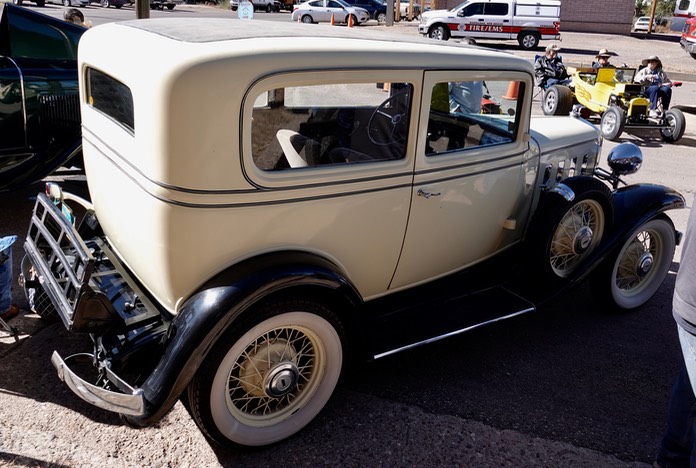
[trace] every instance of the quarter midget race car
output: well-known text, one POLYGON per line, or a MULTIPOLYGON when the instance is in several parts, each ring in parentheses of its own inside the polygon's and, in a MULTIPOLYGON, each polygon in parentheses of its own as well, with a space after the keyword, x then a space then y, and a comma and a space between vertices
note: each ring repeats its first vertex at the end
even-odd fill
MULTIPOLYGON (((603 137, 613 141, 617 140, 626 128, 641 129, 659 129, 662 138, 665 142, 674 143, 684 135, 686 122, 683 113, 679 109, 659 110, 659 117, 649 117, 649 100, 642 90, 642 85, 632 82, 637 69, 621 67, 622 68, 577 68, 574 74, 571 87, 560 85, 554 85, 545 90, 542 99, 543 112, 547 115, 566 115, 572 111, 587 119, 593 115, 601 119, 600 128, 603 137)), ((673 82, 673 86, 680 86, 681 82, 673 82)))

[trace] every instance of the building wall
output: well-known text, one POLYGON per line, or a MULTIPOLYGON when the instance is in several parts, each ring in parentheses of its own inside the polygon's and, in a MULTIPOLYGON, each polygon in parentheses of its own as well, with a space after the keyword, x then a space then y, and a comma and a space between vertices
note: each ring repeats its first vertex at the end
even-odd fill
MULTIPOLYGON (((630 34, 632 26, 634 9, 634 0, 561 0, 561 31, 609 33, 614 34, 630 34)), ((431 0, 432 9, 457 7, 463 0, 431 0)))
POLYGON ((631 30, 635 5, 634 0, 612 0, 608 2, 604 0, 562 0, 561 7, 561 31, 590 32, 621 34, 630 34, 631 30))

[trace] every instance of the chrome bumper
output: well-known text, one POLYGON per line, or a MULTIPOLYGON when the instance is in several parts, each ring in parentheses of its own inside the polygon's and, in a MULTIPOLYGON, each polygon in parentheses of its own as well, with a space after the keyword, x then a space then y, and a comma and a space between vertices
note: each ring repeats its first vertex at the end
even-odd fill
MULTIPOLYGON (((108 380, 125 393, 111 391, 91 384, 76 375, 58 353, 54 351, 51 358, 52 363, 56 369, 60 379, 65 382, 74 393, 85 401, 100 408, 122 414, 136 416, 144 416, 146 412, 146 401, 142 389, 135 389, 122 380, 107 368, 105 370, 108 380)), ((65 360, 70 360, 92 362, 92 355, 82 353, 70 356, 65 360)))
POLYGON ((696 44, 695 42, 691 42, 684 39, 683 38, 680 42, 681 47, 686 51, 690 53, 696 53, 696 44))

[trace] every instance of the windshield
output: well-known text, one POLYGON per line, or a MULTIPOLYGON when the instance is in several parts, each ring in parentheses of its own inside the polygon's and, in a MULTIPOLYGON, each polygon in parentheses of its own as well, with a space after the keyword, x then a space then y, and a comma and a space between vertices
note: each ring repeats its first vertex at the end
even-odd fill
POLYGON ((597 82, 602 82, 609 83, 607 82, 622 83, 632 83, 637 69, 629 68, 600 68, 597 72, 597 82))

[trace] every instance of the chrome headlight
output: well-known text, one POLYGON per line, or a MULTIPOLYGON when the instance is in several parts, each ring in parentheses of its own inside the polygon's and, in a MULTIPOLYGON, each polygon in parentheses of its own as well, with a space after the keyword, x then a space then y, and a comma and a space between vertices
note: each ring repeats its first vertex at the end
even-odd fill
POLYGON ((610 151, 607 158, 607 161, 613 173, 621 175, 631 174, 637 172, 641 167, 643 160, 643 156, 639 146, 629 142, 620 144, 610 151))

